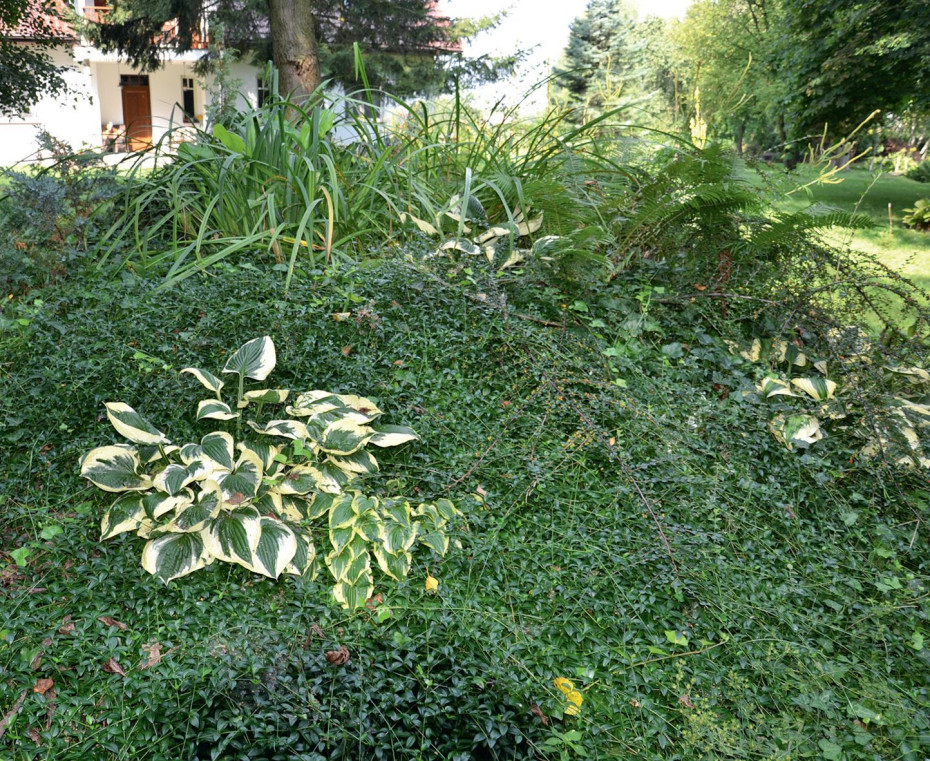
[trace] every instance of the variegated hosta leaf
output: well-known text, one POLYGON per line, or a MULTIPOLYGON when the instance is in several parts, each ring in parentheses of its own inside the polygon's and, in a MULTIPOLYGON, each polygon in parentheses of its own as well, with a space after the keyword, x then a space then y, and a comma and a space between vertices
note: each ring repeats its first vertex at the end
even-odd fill
POLYGON ((327 461, 323 463, 319 466, 321 472, 329 479, 338 486, 340 491, 348 486, 351 481, 355 479, 355 475, 342 470, 332 463, 327 461))
POLYGON ((124 532, 136 530, 146 516, 141 494, 131 493, 119 497, 104 514, 101 520, 101 540, 105 540, 124 532))
POLYGON ((327 426, 319 443, 320 447, 325 453, 344 456, 352 454, 366 445, 375 432, 370 427, 346 420, 338 420, 327 426))
POLYGON ((388 553, 383 546, 375 545, 372 549, 377 562, 382 572, 398 581, 402 580, 408 575, 412 561, 412 557, 410 553, 406 551, 401 551, 395 554, 388 553))
MULTIPOLYGON (((365 542, 353 534, 349 537, 355 540, 345 543, 340 546, 334 545, 333 549, 326 557, 325 562, 334 580, 339 581, 344 580, 349 569, 356 560, 363 555, 367 557, 368 551, 365 542)), ((344 531, 352 529, 339 529, 344 531)))
POLYGON ((142 491, 152 487, 150 476, 139 473, 140 463, 135 449, 122 445, 112 445, 93 449, 84 456, 80 463, 80 474, 101 489, 109 492, 132 491, 142 491))
POLYGON ((765 378, 757 385, 757 389, 767 398, 779 395, 792 397, 797 395, 792 392, 789 383, 778 378, 769 376, 765 378))
POLYGON ((334 493, 329 493, 319 492, 314 494, 312 500, 309 504, 307 515, 307 519, 312 521, 317 519, 328 513, 332 508, 334 503, 342 498, 342 494, 338 492, 334 493))
POLYGON ((833 381, 822 377, 816 376, 815 377, 799 378, 792 379, 791 384, 815 399, 822 401, 832 398, 838 385, 833 381))
POLYGON ((355 586, 364 577, 371 578, 371 573, 370 554, 365 547, 362 550, 356 553, 342 575, 341 580, 355 586))
POLYGON ((806 356, 799 347, 791 343, 776 339, 773 343, 772 349, 774 358, 778 363, 785 363, 799 367, 803 367, 808 364, 808 360, 806 356))
POLYGON ((385 551, 390 554, 396 554, 400 552, 409 550, 416 541, 418 534, 418 524, 404 524, 393 521, 387 521, 383 523, 382 536, 382 541, 385 551))
POLYGON ((476 256, 480 256, 483 252, 481 247, 472 242, 465 239, 451 239, 442 244, 437 250, 437 253, 453 250, 459 251, 467 255, 476 256))
POLYGON ((345 472, 353 474, 364 475, 379 472, 379 466, 377 460, 369 453, 362 448, 351 455, 343 456, 329 455, 328 461, 332 463, 345 472))
POLYGON ((810 415, 801 414, 788 416, 778 415, 770 422, 770 428, 774 436, 789 449, 793 449, 795 445, 808 446, 824 438, 818 419, 810 415))
POLYGON ((229 357, 223 369, 222 373, 236 373, 260 381, 265 379, 274 369, 276 362, 276 351, 272 340, 268 335, 247 342, 229 357))
POLYGON ((254 551, 254 556, 256 560, 255 568, 261 573, 275 579, 283 572, 294 557, 297 551, 298 543, 294 532, 281 521, 268 517, 261 517, 259 539, 254 551))
POLYGON ((142 504, 147 517, 154 520, 170 512, 182 509, 194 501, 193 492, 187 488, 175 495, 170 495, 157 491, 151 492, 142 496, 142 504))
POLYGON ((446 534, 438 531, 430 531, 432 532, 421 533, 418 537, 419 542, 426 545, 435 551, 439 555, 444 556, 448 549, 449 543, 449 539, 446 534))
POLYGON ((438 236, 440 233, 436 226, 433 225, 406 212, 402 212, 400 215, 400 220, 403 225, 409 220, 421 231, 429 235, 438 236))
POLYGON ((280 501, 280 506, 274 511, 278 514, 282 516, 287 520, 298 523, 308 520, 310 512, 310 497, 305 497, 297 495, 290 495, 286 496, 278 495, 272 495, 280 501))
POLYGON ((269 421, 264 427, 252 421, 248 421, 249 426, 258 433, 265 435, 274 435, 297 440, 304 440, 308 438, 309 434, 306 426, 302 421, 284 419, 269 421))
POLYGON ((526 257, 524 250, 520 249, 513 249, 506 260, 497 268, 500 270, 505 270, 517 265, 525 261, 526 257))
POLYGON ((214 500, 203 500, 188 505, 182 509, 177 511, 174 519, 165 526, 165 530, 175 533, 202 532, 211 521, 218 516, 221 509, 221 504, 214 500))
POLYGON ((248 402, 275 403, 281 403, 285 401, 291 392, 286 389, 262 389, 245 392, 243 396, 244 400, 248 402))
POLYGON ((359 516, 354 525, 354 529, 357 534, 362 537, 368 542, 380 541, 383 531, 383 525, 380 515, 373 509, 369 509, 359 516))
POLYGON ((330 530, 353 526, 356 519, 357 513, 353 505, 353 498, 351 494, 341 494, 334 498, 330 506, 329 513, 329 526, 330 530))
POLYGON ((174 495, 178 493, 186 486, 194 481, 198 472, 205 472, 199 465, 200 461, 194 461, 190 467, 174 463, 170 464, 162 471, 156 475, 153 481, 156 489, 169 495, 174 495))
POLYGON ((331 479, 327 478, 316 466, 308 464, 302 464, 293 467, 285 473, 281 481, 274 487, 276 492, 283 495, 305 494, 322 490, 323 484, 327 486, 326 491, 339 492, 338 485, 333 491, 331 479))
POLYGON ((813 363, 814 367, 823 375, 825 376, 828 374, 827 369, 828 371, 827 360, 818 360, 813 363))
POLYGON ((354 610, 362 607, 375 591, 370 570, 364 574, 353 584, 343 581, 334 585, 333 594, 338 603, 345 609, 354 610))
POLYGON ((752 362, 756 362, 760 360, 762 353, 762 344, 760 339, 756 338, 749 349, 739 352, 740 356, 752 362))
POLYGON ((521 237, 529 235, 539 230, 542 225, 544 216, 542 212, 536 217, 526 222, 522 211, 519 211, 514 217, 514 221, 517 226, 517 233, 521 237))
POLYGON ((433 503, 422 503, 413 511, 413 515, 417 516, 430 527, 440 529, 455 516, 460 513, 448 499, 441 499, 433 503))
POLYGON ((207 551, 219 559, 239 564, 251 569, 255 566, 254 552, 260 536, 260 516, 254 508, 249 507, 228 511, 221 511, 202 533, 207 551))
POLYGON ((202 534, 198 533, 165 534, 148 542, 143 550, 142 557, 142 567, 151 574, 155 575, 168 582, 204 567, 214 561, 211 553, 206 549, 202 534))
POLYGON ((295 531, 296 549, 294 557, 286 567, 285 572, 295 575, 303 575, 313 568, 316 557, 316 552, 315 547, 309 535, 299 531, 295 531))
POLYGON ((903 411, 911 413, 917 417, 918 425, 923 426, 930 424, 930 405, 926 404, 919 404, 902 397, 894 397, 894 401, 898 404, 903 411))
POLYGON ((166 458, 171 454, 181 449, 174 445, 144 445, 137 448, 137 455, 143 467, 166 458))
POLYGON ((898 374, 909 376, 913 379, 926 382, 930 382, 930 371, 919 367, 914 366, 910 367, 906 366, 886 366, 886 369, 898 374))
POLYGON ((376 425, 372 427, 376 434, 369 439, 370 444, 383 448, 397 446, 419 438, 413 429, 405 426, 393 425, 376 425))
POLYGON ((516 226, 510 227, 500 226, 496 226, 490 228, 475 238, 476 244, 483 245, 489 243, 494 243, 503 238, 509 238, 516 235, 516 226))
POLYGON ((108 418, 118 433, 134 443, 153 445, 170 443, 163 433, 159 431, 150 423, 130 406, 120 402, 105 403, 108 418))
POLYGON ((211 373, 207 371, 192 367, 182 368, 181 373, 190 373, 206 388, 216 393, 218 399, 223 386, 225 385, 223 381, 211 373))
POLYGON ((203 437, 200 445, 204 454, 224 468, 230 471, 233 467, 234 461, 234 442, 233 438, 229 433, 223 432, 212 432, 203 437))
POLYGON ((259 457, 249 450, 245 448, 240 454, 239 459, 231 472, 218 475, 217 480, 222 489, 224 501, 234 505, 253 499, 257 496, 263 473, 262 463, 259 457))
POLYGON ((360 396, 347 394, 340 394, 335 397, 356 416, 345 417, 356 422, 370 422, 383 414, 381 410, 369 399, 360 396))
MULTIPOLYGON (((270 472, 274 470, 273 465, 281 452, 281 448, 266 440, 262 441, 252 441, 247 445, 241 442, 237 444, 237 448, 240 453, 248 450, 258 457, 262 463, 263 467, 266 472, 270 472)), ((283 454, 280 459, 285 461, 283 454)))
POLYGON ((238 413, 233 411, 228 404, 219 400, 203 400, 198 403, 197 416, 198 420, 206 419, 231 420, 238 417, 238 413))
POLYGON ((341 405, 335 394, 327 391, 316 390, 299 393, 294 403, 285 408, 288 414, 297 417, 307 417, 332 410, 341 405))

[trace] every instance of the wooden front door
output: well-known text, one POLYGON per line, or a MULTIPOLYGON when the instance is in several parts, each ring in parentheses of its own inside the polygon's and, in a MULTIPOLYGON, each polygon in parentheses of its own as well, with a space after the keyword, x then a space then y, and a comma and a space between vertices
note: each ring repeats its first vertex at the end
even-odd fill
POLYGON ((131 151, 143 150, 152 146, 152 124, 148 75, 121 75, 121 89, 123 117, 127 138, 128 146, 131 151))

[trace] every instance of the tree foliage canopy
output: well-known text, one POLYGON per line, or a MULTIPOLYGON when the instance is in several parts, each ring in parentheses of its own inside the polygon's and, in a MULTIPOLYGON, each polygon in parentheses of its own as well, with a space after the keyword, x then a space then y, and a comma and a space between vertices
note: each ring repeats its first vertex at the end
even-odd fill
POLYGON ((67 90, 61 71, 50 58, 49 52, 61 39, 63 26, 60 22, 57 3, 52 0, 45 0, 39 3, 26 3, 19 0, 0 0, 0 90, 0 115, 13 116, 24 112, 37 101, 43 93, 60 94, 67 90))

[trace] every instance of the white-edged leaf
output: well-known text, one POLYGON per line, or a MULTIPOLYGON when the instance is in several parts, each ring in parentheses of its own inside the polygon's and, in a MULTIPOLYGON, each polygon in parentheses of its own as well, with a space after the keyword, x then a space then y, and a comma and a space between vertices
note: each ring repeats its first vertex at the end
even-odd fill
POLYGON ((261 517, 260 522, 260 530, 259 539, 254 551, 254 556, 257 561, 255 567, 263 574, 276 579, 286 568, 296 554, 298 545, 294 532, 280 521, 269 517, 261 517))
POLYGON ((321 450, 329 454, 342 455, 349 455, 361 449, 370 439, 374 435, 374 431, 370 427, 348 420, 337 420, 326 427, 319 443, 321 450))
POLYGON ((260 458, 248 449, 244 449, 232 471, 218 475, 216 479, 222 490, 224 501, 234 505, 256 497, 263 473, 263 467, 260 458))
POLYGON ((226 420, 231 420, 238 417, 238 413, 232 411, 228 404, 219 400, 202 400, 198 403, 197 414, 197 420, 207 419, 226 420))
POLYGON ((190 468, 176 463, 169 464, 166 468, 156 475, 153 481, 155 488, 162 492, 172 496, 178 493, 186 486, 190 483, 195 480, 195 476, 198 469, 197 464, 201 461, 195 461, 190 468))
POLYGON ((400 220, 403 225, 409 220, 421 231, 429 235, 438 236, 440 233, 438 229, 433 225, 406 212, 402 212, 400 215, 400 220))
POLYGON ((303 575, 314 566, 314 562, 316 558, 316 549, 310 536, 300 531, 295 531, 296 549, 294 556, 285 569, 285 572, 295 575, 303 575))
POLYGON ((765 378, 757 385, 757 389, 767 398, 780 395, 792 397, 798 396, 791 391, 789 383, 776 377, 769 376, 765 378))
POLYGON ((206 548, 201 533, 172 533, 150 540, 145 546, 142 553, 142 568, 167 582, 186 575, 210 564, 214 558, 206 548))
POLYGON ((180 373, 190 373, 206 388, 214 392, 219 396, 221 390, 225 384, 221 379, 209 372, 198 368, 190 367, 181 369, 180 373))
POLYGON ((451 239, 442 244, 437 251, 437 253, 452 250, 459 251, 468 255, 478 256, 482 254, 482 249, 476 244, 464 239, 451 239))
POLYGON ((382 572, 394 579, 399 581, 404 579, 408 574, 411 566, 412 558, 409 552, 401 551, 396 554, 391 554, 385 551, 385 548, 375 544, 372 550, 376 560, 382 572))
POLYGON ((290 393, 289 389, 261 389, 249 391, 244 393, 243 398, 248 402, 275 403, 282 403, 287 399, 290 393))
POLYGON ((188 489, 184 489, 179 494, 173 495, 168 495, 162 492, 157 491, 151 492, 142 496, 142 504, 148 518, 155 520, 170 512, 182 509, 193 502, 193 495, 192 491, 188 489))
POLYGON ((749 361, 756 362, 761 358, 762 350, 762 342, 757 338, 753 340, 752 344, 748 350, 741 351, 739 352, 740 356, 749 361))
POLYGON ((306 494, 321 490, 324 482, 330 491, 332 486, 329 479, 315 466, 310 464, 301 464, 293 467, 285 473, 283 478, 275 487, 276 492, 283 495, 306 494))
POLYGON ((260 533, 260 517, 257 511, 252 508, 245 508, 227 512, 222 510, 203 532, 205 546, 210 553, 219 559, 239 564, 251 569, 255 565, 254 550, 257 545, 260 533))
POLYGON ((272 371, 276 364, 276 353, 272 339, 267 335, 247 342, 229 357, 222 371, 224 373, 236 373, 260 381, 265 379, 272 371))
POLYGON ((818 419, 812 415, 800 414, 791 416, 777 415, 770 423, 770 428, 775 437, 790 449, 798 445, 802 446, 809 446, 823 438, 823 433, 818 419))
POLYGON ((930 371, 916 366, 886 366, 887 369, 895 373, 908 376, 926 382, 930 382, 930 371))
POLYGON ((271 471, 275 462, 275 458, 280 452, 282 448, 268 441, 252 441, 247 445, 241 442, 237 444, 237 448, 241 453, 247 450, 253 453, 263 463, 263 468, 267 471, 271 471))
POLYGON ((442 556, 447 552, 449 544, 449 539, 447 535, 438 531, 430 531, 432 532, 422 533, 418 536, 419 543, 424 544, 431 548, 438 554, 442 556))
POLYGON ((370 422, 383 414, 374 402, 367 398, 356 395, 348 394, 339 394, 334 397, 352 412, 356 416, 343 416, 347 419, 355 420, 357 422, 370 422))
POLYGON ((233 438, 229 433, 223 432, 213 432, 202 437, 200 446, 204 455, 205 455, 225 469, 231 470, 234 464, 234 442, 233 438))
POLYGON ((791 384, 796 388, 802 391, 817 400, 824 401, 832 398, 838 385, 834 381, 818 376, 813 377, 797 378, 792 379, 791 384))
POLYGON ((377 460, 369 453, 362 448, 352 454, 344 456, 332 455, 328 455, 328 461, 334 464, 341 470, 347 473, 361 475, 365 475, 375 473, 379 471, 379 466, 377 460))
POLYGON ((362 607, 372 595, 374 590, 370 569, 354 583, 343 581, 334 585, 333 592, 336 601, 345 609, 354 610, 362 607))
POLYGON ((157 429, 131 407, 121 402, 105 403, 108 419, 116 430, 123 436, 134 443, 151 445, 164 444, 170 443, 163 433, 157 429))
POLYGON ((269 421, 264 427, 252 421, 248 421, 249 426, 258 433, 265 435, 273 435, 298 440, 306 440, 309 435, 307 427, 303 422, 295 420, 284 419, 269 421))
POLYGON ((141 494, 131 493, 119 497, 105 512, 101 520, 101 540, 105 540, 124 532, 136 530, 146 516, 141 494))
POLYGON ((93 449, 80 460, 80 474, 99 488, 107 492, 140 491, 151 488, 152 482, 149 476, 139 473, 140 463, 135 449, 124 445, 112 445, 93 449))

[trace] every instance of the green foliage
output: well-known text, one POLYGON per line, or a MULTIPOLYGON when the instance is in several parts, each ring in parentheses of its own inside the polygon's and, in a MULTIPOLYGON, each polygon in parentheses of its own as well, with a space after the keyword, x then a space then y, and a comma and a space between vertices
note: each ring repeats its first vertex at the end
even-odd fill
POLYGON ((924 183, 930 182, 930 161, 922 161, 909 169, 905 174, 908 178, 924 183))
POLYGON ((313 532, 313 522, 325 524, 331 548, 324 561, 335 581, 334 596, 345 609, 361 608, 374 591, 371 553, 384 574, 400 582, 411 570, 411 547, 418 541, 443 556, 448 548, 446 525, 458 512, 447 499, 413 508, 408 501, 396 497, 380 500, 353 489, 360 478, 378 471, 378 463, 365 446, 392 447, 418 438, 410 428, 375 424, 382 413, 369 399, 320 391, 302 392, 286 410, 288 417, 263 422, 245 421, 254 433, 269 437, 273 443, 240 439, 243 410, 255 404, 258 417, 265 406, 285 403, 291 392, 281 389, 244 390, 244 378, 264 381, 276 365, 275 347, 268 336, 247 342, 229 357, 223 370, 238 377, 235 408, 221 400, 224 382, 206 370, 183 368, 216 396, 198 403, 198 420, 239 421, 236 437, 222 430, 207 434, 197 443, 176 446, 126 403, 106 403, 107 415, 113 427, 132 444, 98 447, 81 457, 81 474, 105 492, 127 492, 112 504, 101 521, 102 540, 130 531, 148 540, 142 554, 142 568, 168 582, 221 560, 276 579, 282 573, 316 576, 319 566, 313 532))
POLYGON ((930 199, 921 199, 916 201, 913 207, 905 209, 902 219, 905 225, 920 230, 930 229, 930 199))

